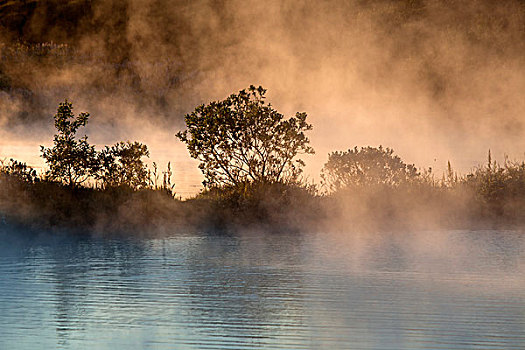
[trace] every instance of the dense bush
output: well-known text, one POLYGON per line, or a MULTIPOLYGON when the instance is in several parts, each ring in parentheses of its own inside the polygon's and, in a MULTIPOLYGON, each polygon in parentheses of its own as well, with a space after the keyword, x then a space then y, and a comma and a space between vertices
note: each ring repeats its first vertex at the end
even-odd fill
POLYGON ((323 181, 323 185, 331 192, 342 190, 354 187, 365 187, 385 185, 386 186, 401 186, 418 180, 420 175, 415 166, 411 164, 405 164, 399 156, 395 155, 392 149, 379 146, 378 148, 370 147, 364 147, 360 149, 356 147, 347 151, 330 153, 328 157, 328 161, 322 170, 321 177, 323 181))
POLYGON ((251 85, 247 90, 242 90, 237 94, 233 94, 224 100, 197 107, 194 112, 186 115, 185 120, 187 129, 177 133, 177 137, 186 144, 191 156, 200 161, 199 167, 203 173, 206 187, 237 186, 250 182, 273 183, 295 181, 301 172, 305 162, 297 158, 298 155, 315 153, 304 133, 312 129, 312 125, 306 122, 306 113, 298 113, 293 117, 287 119, 265 102, 265 89, 251 85))

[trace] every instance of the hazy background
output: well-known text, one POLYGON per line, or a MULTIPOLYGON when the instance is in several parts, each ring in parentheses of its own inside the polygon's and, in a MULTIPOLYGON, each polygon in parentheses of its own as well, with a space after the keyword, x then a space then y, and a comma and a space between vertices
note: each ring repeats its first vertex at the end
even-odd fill
POLYGON ((165 165, 168 160, 172 161, 177 192, 184 196, 198 191, 201 179, 198 169, 174 134, 184 126, 183 116, 199 104, 222 98, 252 84, 264 86, 273 105, 288 116, 298 111, 306 111, 314 128, 310 137, 317 154, 306 158, 308 175, 315 180, 330 151, 365 145, 392 147, 406 161, 421 167, 434 167, 439 177, 448 160, 461 171, 467 171, 480 162, 484 162, 489 147, 497 160, 502 161, 505 153, 512 159, 523 159, 525 150, 525 1, 454 0, 402 1, 237 1, 99 0, 0 1, 0 158, 14 157, 40 167, 39 144, 50 146, 54 132, 52 118, 60 101, 66 98, 73 102, 76 112, 89 111, 92 116, 86 131, 92 142, 101 145, 129 139, 146 143, 151 150, 151 160, 165 165), (35 44, 43 42, 48 46, 34 48, 35 44))

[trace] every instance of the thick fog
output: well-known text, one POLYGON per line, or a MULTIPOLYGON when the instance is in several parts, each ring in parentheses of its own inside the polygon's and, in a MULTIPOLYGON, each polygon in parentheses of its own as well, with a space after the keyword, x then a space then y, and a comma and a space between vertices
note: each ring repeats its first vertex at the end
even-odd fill
POLYGON ((157 0, 95 1, 36 1, 29 7, 4 5, 0 9, 2 28, 0 32, 0 158, 14 157, 36 166, 42 166, 38 145, 51 145, 53 132, 52 117, 59 103, 66 98, 73 102, 76 113, 86 111, 92 114, 86 132, 92 142, 100 146, 127 139, 145 142, 151 150, 151 160, 163 166, 171 159, 178 193, 187 194, 198 191, 201 179, 198 169, 174 134, 184 127, 184 116, 199 104, 223 98, 252 84, 268 88, 268 99, 277 110, 289 116, 299 110, 307 112, 314 129, 309 135, 317 154, 306 158, 306 175, 315 180, 330 151, 365 145, 392 147, 406 161, 423 168, 433 167, 439 177, 448 159, 459 171, 467 171, 484 160, 489 147, 497 160, 502 161, 505 154, 512 159, 523 159, 525 140, 523 136, 525 117, 525 3, 521 1, 454 1, 448 0, 408 1, 177 1, 157 0))

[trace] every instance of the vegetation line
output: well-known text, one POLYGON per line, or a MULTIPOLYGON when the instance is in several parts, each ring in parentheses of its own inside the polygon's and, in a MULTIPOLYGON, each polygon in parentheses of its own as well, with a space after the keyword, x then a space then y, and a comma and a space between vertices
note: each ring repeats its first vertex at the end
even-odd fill
POLYGON ((200 194, 184 202, 176 198, 170 162, 165 171, 159 172, 156 163, 150 170, 142 160, 150 155, 147 146, 138 142, 122 141, 98 151, 89 143, 87 135, 78 137, 79 130, 89 122, 89 113, 74 115, 72 104, 66 100, 60 104, 54 117, 56 131, 51 148, 41 147, 41 154, 47 165, 46 171, 39 174, 24 163, 11 159, 0 163, 0 213, 3 225, 10 223, 41 227, 69 227, 79 229, 108 231, 131 230, 145 232, 163 230, 171 231, 191 227, 226 228, 256 225, 287 230, 294 229, 318 228, 322 225, 344 228, 350 225, 366 228, 395 227, 462 226, 504 224, 520 225, 525 222, 525 162, 511 162, 507 160, 501 165, 493 161, 489 150, 487 163, 464 175, 456 174, 449 161, 446 173, 436 179, 431 169, 421 170, 412 164, 407 164, 387 146, 355 148, 330 153, 321 174, 321 184, 308 184, 302 176, 303 160, 297 157, 315 153, 306 134, 314 127, 307 122, 307 113, 299 112, 287 119, 264 100, 266 89, 252 86, 222 100, 199 106, 185 117, 186 129, 177 133, 176 137, 185 143, 191 156, 200 162, 199 167, 204 176, 204 187, 200 194))

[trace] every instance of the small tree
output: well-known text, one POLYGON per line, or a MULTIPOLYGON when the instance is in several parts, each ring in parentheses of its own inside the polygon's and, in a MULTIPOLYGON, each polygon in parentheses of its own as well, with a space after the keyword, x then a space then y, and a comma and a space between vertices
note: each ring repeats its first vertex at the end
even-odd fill
POLYGON ((76 138, 76 134, 79 128, 86 125, 89 117, 89 113, 81 113, 76 117, 73 115, 73 105, 66 100, 59 104, 58 110, 54 117, 55 123, 55 127, 58 132, 54 137, 54 146, 50 148, 41 147, 42 156, 50 168, 46 173, 47 178, 64 183, 72 187, 78 186, 84 182, 97 171, 98 167, 97 153, 94 147, 89 144, 86 135, 79 139, 76 138))
POLYGON ((199 166, 205 177, 204 186, 212 187, 254 182, 269 183, 295 181, 301 172, 304 162, 300 159, 295 159, 297 155, 314 153, 304 132, 312 129, 312 125, 306 122, 307 113, 296 113, 295 117, 287 119, 265 102, 265 89, 251 85, 249 89, 233 94, 224 100, 197 107, 195 111, 185 117, 187 129, 177 133, 177 137, 186 144, 191 156, 201 162, 199 166))
POLYGON ((359 149, 355 148, 344 152, 334 152, 329 154, 329 158, 322 171, 321 176, 324 185, 328 190, 333 192, 351 187, 362 186, 372 186, 383 185, 395 187, 414 180, 419 177, 419 173, 414 165, 406 164, 396 155, 392 149, 379 146, 379 148, 369 147, 359 149))
POLYGON ((147 146, 138 142, 120 142, 110 147, 106 146, 100 153, 100 169, 96 179, 101 179, 105 187, 113 187, 126 186, 135 190, 147 187, 149 179, 148 171, 146 166, 142 160, 142 157, 149 157, 149 152, 147 146))

